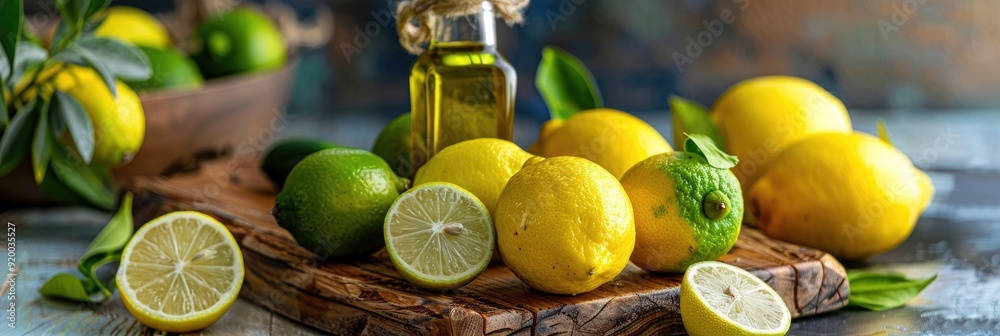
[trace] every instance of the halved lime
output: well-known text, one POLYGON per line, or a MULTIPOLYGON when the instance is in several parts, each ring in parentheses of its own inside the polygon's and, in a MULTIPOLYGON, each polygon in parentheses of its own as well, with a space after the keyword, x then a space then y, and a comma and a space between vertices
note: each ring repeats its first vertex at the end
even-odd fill
POLYGON ((685 328, 690 335, 784 335, 789 330, 791 315, 781 297, 765 282, 744 270, 721 262, 707 261, 691 265, 684 275, 681 286, 680 306, 682 319, 685 328))
POLYGON ((458 288, 474 280, 490 263, 495 244, 495 231, 490 215, 483 203, 468 191, 452 183, 435 182, 421 185, 402 194, 390 208, 386 217, 384 231, 386 248, 395 267, 403 277, 420 288, 438 290, 458 288))

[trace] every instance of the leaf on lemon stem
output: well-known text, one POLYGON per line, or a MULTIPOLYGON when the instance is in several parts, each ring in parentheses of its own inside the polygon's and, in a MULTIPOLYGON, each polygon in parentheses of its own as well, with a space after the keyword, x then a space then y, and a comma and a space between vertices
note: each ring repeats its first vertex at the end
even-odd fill
POLYGON ((50 100, 44 100, 42 106, 38 112, 38 119, 32 142, 31 157, 32 155, 32 165, 36 184, 40 184, 45 176, 50 158, 51 154, 50 130, 49 115, 50 100))
POLYGON ((687 138, 685 133, 698 134, 703 134, 710 137, 720 149, 725 149, 724 143, 720 132, 710 118, 709 110, 698 102, 674 95, 671 95, 668 99, 673 121, 674 142, 675 146, 682 146, 687 138))
POLYGON ((117 97, 117 91, 114 73, 112 71, 102 59, 90 50, 77 44, 72 44, 71 49, 82 58, 84 62, 92 68, 98 73, 107 87, 110 91, 113 97, 117 97))
POLYGON ((880 311, 897 308, 903 306, 922 291, 928 285, 936 279, 936 274, 930 278, 918 280, 909 279, 899 274, 866 271, 851 270, 847 272, 850 291, 848 305, 875 311, 880 311))
POLYGON ((88 302, 99 303, 111 298, 114 285, 114 278, 106 285, 97 277, 96 272, 102 266, 119 261, 124 248, 133 234, 132 205, 132 194, 126 193, 122 200, 120 208, 105 227, 90 244, 78 264, 78 269, 83 275, 83 279, 68 273, 60 273, 47 280, 40 290, 41 294, 46 297, 79 302, 88 302))
POLYGON ((684 144, 684 151, 702 156, 713 167, 720 169, 728 169, 734 167, 737 163, 739 159, 735 156, 729 155, 717 147, 713 141, 709 136, 701 134, 686 134, 688 137, 684 144))
MULTIPOLYGON (((5 54, 8 69, 13 69, 18 44, 22 32, 24 21, 22 0, 0 0, 0 44, 5 54)), ((8 78, 2 78, 3 81, 8 78)))
POLYGON ((10 123, 0 138, 0 176, 5 175, 14 169, 19 164, 26 154, 30 143, 37 119, 35 112, 35 106, 36 102, 33 100, 16 112, 10 123))
POLYGON ((567 119, 576 112, 598 108, 603 106, 603 101, 599 90, 591 73, 578 58, 561 49, 548 45, 543 51, 542 59, 536 74, 536 86, 550 110, 551 120, 567 119))
POLYGON ((110 174, 107 167, 95 164, 87 164, 74 151, 66 149, 61 146, 54 146, 51 161, 53 170, 63 185, 94 206, 101 209, 111 210, 114 202, 114 192, 113 187, 107 179, 101 178, 106 174, 110 174))
POLYGON ((879 138, 891 146, 894 146, 894 144, 886 123, 881 117, 877 121, 877 130, 879 138))
POLYGON ((88 51, 102 60, 102 63, 106 66, 113 76, 125 80, 140 81, 148 79, 152 73, 149 60, 139 49, 121 42, 115 39, 103 38, 85 35, 77 43, 78 47, 88 51))
POLYGON ((95 138, 94 137, 92 122, 89 115, 79 102, 73 97, 56 89, 54 97, 57 109, 59 113, 60 119, 66 126, 78 152, 85 163, 90 163, 93 155, 95 138))

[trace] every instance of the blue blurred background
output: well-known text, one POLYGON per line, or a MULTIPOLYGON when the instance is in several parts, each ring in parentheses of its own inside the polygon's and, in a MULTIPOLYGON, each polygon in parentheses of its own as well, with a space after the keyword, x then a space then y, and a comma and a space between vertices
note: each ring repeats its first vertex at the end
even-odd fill
MULTIPOLYGON (((984 0, 928 1, 924 0, 832 1, 752 0, 533 0, 522 25, 499 29, 499 48, 518 71, 517 116, 534 121, 547 120, 548 112, 533 84, 541 49, 548 44, 560 46, 581 58, 594 73, 608 106, 636 113, 667 110, 666 97, 675 93, 709 105, 728 87, 740 80, 760 75, 785 74, 812 79, 842 99, 851 109, 980 108, 1000 105, 1000 67, 996 66, 1000 34, 1000 2, 984 0)), ((335 20, 332 40, 322 49, 305 51, 290 111, 297 113, 349 114, 367 113, 391 116, 408 111, 408 71, 416 57, 399 47, 393 14, 397 1, 371 0, 282 0, 306 19, 320 7, 332 8, 335 20)), ((170 11, 173 1, 115 0, 114 4, 135 6, 154 12, 170 11)))

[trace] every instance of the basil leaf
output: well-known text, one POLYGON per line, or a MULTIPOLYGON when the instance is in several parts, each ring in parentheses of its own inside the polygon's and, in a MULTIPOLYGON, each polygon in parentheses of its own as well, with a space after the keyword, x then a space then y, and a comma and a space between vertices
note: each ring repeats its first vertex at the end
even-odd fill
POLYGON ((879 138, 891 146, 894 146, 893 140, 885 122, 884 119, 879 118, 877 121, 877 130, 879 138))
POLYGON ((850 291, 848 305, 875 311, 880 311, 897 308, 903 306, 910 300, 915 297, 928 285, 936 279, 937 275, 921 280, 912 280, 898 274, 850 270, 847 272, 850 291))
POLYGON ((26 154, 37 119, 35 113, 35 109, 36 101, 33 100, 20 109, 14 116, 0 139, 0 176, 5 175, 14 169, 19 164, 26 154))
POLYGON ((103 38, 88 35, 80 39, 77 43, 79 47, 84 49, 95 55, 102 60, 114 77, 120 78, 124 80, 141 81, 148 79, 152 74, 149 61, 145 54, 133 46, 127 45, 115 39, 103 38))
POLYGON ((89 115, 79 102, 73 97, 56 89, 54 97, 59 118, 67 128, 78 152, 85 163, 90 163, 93 156, 95 141, 93 130, 92 121, 89 115))
POLYGON ((114 276, 106 286, 97 276, 96 271, 102 266, 119 261, 123 250, 133 233, 132 204, 132 194, 126 193, 123 198, 120 208, 104 228, 91 243, 78 263, 78 269, 83 275, 83 279, 68 273, 60 273, 47 280, 40 291, 42 295, 47 297, 79 302, 88 302, 99 303, 107 300, 112 296, 114 287, 114 276))
POLYGON ((705 158, 710 166, 720 169, 728 169, 734 167, 738 161, 737 157, 728 154, 718 148, 710 137, 702 134, 685 134, 689 137, 684 144, 684 150, 687 152, 697 154, 705 158))
POLYGON ((677 96, 671 95, 668 100, 672 117, 673 124, 674 146, 682 146, 687 138, 686 133, 697 134, 704 134, 711 138, 718 147, 723 150, 725 149, 723 137, 716 126, 710 118, 709 110, 704 106, 697 102, 677 96))
POLYGON ((0 0, 0 44, 5 54, 8 69, 13 69, 16 56, 17 46, 22 32, 24 21, 22 0, 0 0))
POLYGON ((41 108, 38 112, 39 115, 34 134, 31 151, 33 171, 36 184, 41 184, 46 172, 51 153, 51 145, 50 141, 51 137, 49 131, 49 114, 50 100, 44 100, 41 108))
POLYGON ((79 302, 92 302, 90 296, 91 291, 86 288, 83 281, 73 274, 67 273, 58 273, 47 280, 43 285, 39 291, 41 295, 48 298, 65 300, 79 302))
POLYGON ((110 91, 113 97, 117 97, 117 90, 114 75, 102 59, 88 49, 81 47, 77 44, 71 45, 71 49, 82 58, 84 62, 92 68, 99 74, 103 81, 110 91))
POLYGON ((576 112, 598 108, 603 106, 603 100, 593 77, 589 70, 583 65, 581 61, 564 50, 548 45, 543 51, 542 59, 535 78, 536 86, 550 110, 551 119, 556 120, 566 119, 576 112))
POLYGON ((52 168, 59 180, 65 186, 97 208, 108 210, 112 208, 114 202, 113 187, 109 182, 101 178, 102 174, 111 174, 103 171, 109 168, 93 164, 87 165, 75 152, 67 150, 60 146, 53 146, 53 151, 51 161, 52 168))

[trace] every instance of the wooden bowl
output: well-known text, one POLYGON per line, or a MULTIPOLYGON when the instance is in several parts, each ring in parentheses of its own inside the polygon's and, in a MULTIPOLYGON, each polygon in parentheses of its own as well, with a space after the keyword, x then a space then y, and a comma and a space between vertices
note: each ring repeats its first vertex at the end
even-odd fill
MULTIPOLYGON (((226 155, 241 156, 254 156, 265 150, 277 131, 285 126, 285 106, 289 98, 298 66, 298 58, 293 58, 282 68, 274 71, 209 80, 201 89, 159 91, 140 95, 146 119, 145 137, 141 148, 132 161, 125 165, 114 169, 114 175, 119 184, 138 176, 166 175, 197 169, 201 162, 226 155)), ((19 167, 6 176, 0 177, 0 207, 48 205, 53 203, 35 186, 30 167, 30 157, 26 157, 19 167)))

